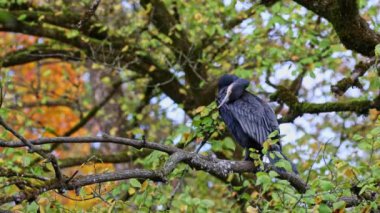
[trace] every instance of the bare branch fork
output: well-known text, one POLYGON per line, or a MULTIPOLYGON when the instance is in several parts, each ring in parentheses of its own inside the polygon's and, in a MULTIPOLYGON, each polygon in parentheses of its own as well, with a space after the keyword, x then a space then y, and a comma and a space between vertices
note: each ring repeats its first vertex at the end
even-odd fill
POLYGON ((361 89, 362 89, 362 86, 359 81, 359 77, 363 76, 365 73, 373 67, 377 70, 380 70, 380 64, 376 64, 376 58, 372 57, 369 61, 365 62, 361 62, 356 65, 354 70, 352 72, 351 76, 342 79, 336 84, 331 86, 331 91, 340 96, 344 94, 349 88, 355 86, 361 89))

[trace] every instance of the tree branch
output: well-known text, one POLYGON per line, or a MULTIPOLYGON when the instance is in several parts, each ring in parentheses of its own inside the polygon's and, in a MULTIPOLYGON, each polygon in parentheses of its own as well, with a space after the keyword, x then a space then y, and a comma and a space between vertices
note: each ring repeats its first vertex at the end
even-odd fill
POLYGON ((164 2, 157 0, 142 0, 141 2, 142 6, 147 7, 148 4, 150 4, 154 7, 151 11, 152 22, 160 32, 172 39, 173 44, 169 46, 173 52, 176 57, 177 61, 183 68, 186 74, 185 77, 187 82, 190 86, 190 90, 192 90, 196 94, 199 89, 199 85, 202 80, 207 79, 207 73, 205 69, 202 64, 197 61, 201 55, 201 48, 196 48, 195 44, 191 43, 185 30, 179 30, 175 25, 180 24, 178 16, 177 18, 172 15, 171 14, 168 9, 164 2))
POLYGON ((156 171, 150 170, 143 170, 138 169, 134 170, 128 170, 111 173, 105 173, 75 178, 68 183, 52 180, 54 181, 44 183, 42 186, 36 186, 35 189, 27 191, 21 191, 14 195, 8 196, 4 196, 0 197, 0 205, 5 203, 14 202, 17 204, 25 200, 35 200, 39 195, 52 190, 58 189, 75 190, 79 188, 87 185, 91 185, 97 183, 101 183, 111 181, 125 180, 126 179, 135 178, 150 179, 156 181, 163 181, 162 173, 156 171))
MULTIPOLYGON (((344 78, 341 80, 336 84, 331 86, 331 91, 338 95, 342 95, 351 87, 355 86, 359 88, 363 88, 359 81, 359 77, 363 76, 372 66, 374 66, 376 61, 375 57, 374 57, 367 62, 361 62, 356 65, 354 70, 352 72, 351 76, 349 77, 344 78)), ((380 65, 379 63, 375 69, 380 70, 380 65)))
POLYGON ((371 29, 366 21, 361 17, 359 13, 358 4, 356 0, 321 0, 317 2, 308 0, 294 0, 294 1, 319 15, 327 19, 333 26, 341 41, 345 47, 349 49, 357 52, 362 54, 366 56, 374 56, 374 51, 375 47, 380 41, 380 34, 371 29))
MULTIPOLYGON (((106 136, 101 137, 66 137, 46 138, 42 138, 29 141, 34 145, 38 145, 60 143, 70 144, 71 143, 112 143, 130 146, 138 149, 145 148, 164 152, 170 155, 179 152, 187 156, 191 154, 191 158, 187 158, 184 162, 195 169, 207 171, 209 173, 223 180, 227 179, 229 173, 257 172, 257 168, 249 161, 232 161, 206 157, 195 153, 186 152, 181 149, 174 147, 156 143, 146 142, 139 140, 116 137, 106 136)), ((307 187, 303 180, 293 174, 282 172, 278 172, 281 179, 287 179, 298 191, 302 192, 306 191, 307 187)), ((0 141, 0 147, 22 147, 26 145, 19 142, 8 142, 0 141)), ((270 169, 276 169, 267 164, 266 167, 270 169)))
POLYGON ((54 49, 45 45, 34 45, 29 47, 14 51, 6 54, 0 61, 1 67, 6 67, 25 64, 26 63, 42 60, 42 59, 53 58, 57 59, 77 61, 81 59, 81 55, 79 51, 70 50, 54 49))
POLYGON ((55 101, 37 102, 25 102, 20 104, 6 105, 5 104, 4 108, 15 109, 31 108, 38 107, 62 107, 62 106, 71 108, 75 108, 75 104, 72 103, 72 102, 64 100, 59 100, 55 101))
POLYGON ((272 101, 276 101, 280 103, 284 103, 288 105, 290 109, 290 111, 287 116, 284 117, 279 120, 280 123, 291 122, 298 117, 306 113, 315 114, 329 112, 354 112, 358 114, 367 114, 369 110, 373 108, 380 109, 379 96, 373 100, 348 100, 340 102, 313 103, 303 102, 299 102, 298 98, 290 91, 286 88, 282 86, 278 86, 278 88, 276 92, 272 94, 270 98, 272 101))
POLYGON ((114 163, 112 164, 121 163, 132 162, 137 159, 139 158, 143 158, 149 155, 152 152, 147 150, 148 151, 138 152, 131 155, 129 151, 123 151, 115 153, 113 153, 109 155, 105 155, 101 153, 97 153, 86 156, 80 157, 74 157, 70 158, 62 159, 59 160, 59 164, 61 168, 67 168, 75 166, 79 166, 83 164, 84 162, 89 163, 89 162, 96 163, 114 163))
MULTIPOLYGON (((74 178, 70 181, 60 181, 54 180, 47 182, 42 186, 35 187, 35 190, 26 192, 22 191, 16 195, 1 197, 0 204, 2 204, 14 201, 18 203, 24 200, 30 200, 34 199, 39 195, 49 190, 60 189, 74 190, 83 186, 110 181, 115 181, 133 178, 150 179, 154 181, 166 181, 166 176, 173 171, 178 163, 183 162, 196 169, 205 171, 225 181, 230 173, 258 172, 258 168, 250 161, 235 161, 218 159, 205 156, 195 153, 184 151, 175 147, 149 142, 138 140, 117 137, 105 136, 102 137, 70 137, 42 138, 29 141, 34 145, 39 145, 53 143, 96 143, 100 142, 105 143, 116 143, 134 147, 139 149, 144 148, 159 150, 171 155, 162 169, 156 171, 139 169, 133 170, 128 170, 110 173, 97 174, 74 178)), ((307 184, 298 176, 292 173, 280 171, 277 168, 265 163, 264 166, 267 170, 274 170, 279 174, 279 178, 288 180, 293 187, 301 193, 305 193, 308 188, 307 184)), ((22 147, 27 145, 21 142, 8 142, 0 141, 0 147, 22 147)), ((342 200, 347 201, 347 207, 359 202, 359 198, 351 197, 343 197, 342 200)))
POLYGON ((51 163, 54 169, 56 178, 58 181, 62 181, 63 179, 63 177, 56 158, 53 154, 50 153, 46 154, 43 150, 36 146, 21 135, 17 132, 4 121, 2 117, 0 117, 0 125, 4 127, 4 129, 5 129, 11 133, 20 140, 23 145, 28 147, 30 152, 35 152, 42 157, 51 163))
POLYGON ((98 7, 101 1, 102 0, 94 0, 91 5, 90 7, 85 13, 83 17, 78 24, 78 29, 82 29, 86 26, 88 22, 91 18, 91 17, 95 15, 96 10, 98 7))
POLYGON ((25 200, 34 200, 41 194, 48 191, 58 189, 75 190, 81 187, 97 183, 101 183, 105 182, 122 180, 134 178, 149 179, 155 181, 159 181, 166 182, 166 177, 176 168, 177 164, 186 159, 192 158, 191 157, 190 153, 180 152, 176 152, 169 158, 162 169, 154 171, 155 170, 142 170, 144 169, 127 170, 111 173, 105 173, 85 176, 72 179, 69 181, 58 181, 54 180, 47 183, 45 182, 42 186, 38 186, 34 189, 30 191, 21 191, 16 195, 10 196, 0 197, 0 205, 3 204, 14 201, 14 202, 19 203, 25 200))

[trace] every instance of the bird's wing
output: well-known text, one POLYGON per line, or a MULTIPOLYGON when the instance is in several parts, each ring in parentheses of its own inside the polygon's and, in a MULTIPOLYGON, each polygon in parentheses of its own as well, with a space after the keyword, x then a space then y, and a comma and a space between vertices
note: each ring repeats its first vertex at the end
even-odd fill
POLYGON ((239 123, 245 133, 262 145, 267 138, 270 133, 278 129, 278 123, 275 115, 273 111, 268 104, 263 101, 257 97, 245 91, 245 94, 239 99, 231 103, 227 106, 235 118, 239 123))

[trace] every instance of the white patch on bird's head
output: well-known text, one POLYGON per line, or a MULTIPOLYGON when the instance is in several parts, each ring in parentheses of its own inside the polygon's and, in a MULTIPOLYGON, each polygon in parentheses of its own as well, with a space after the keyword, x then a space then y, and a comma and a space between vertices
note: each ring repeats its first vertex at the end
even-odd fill
POLYGON ((219 108, 229 101, 229 98, 232 92, 232 89, 234 85, 234 83, 231 84, 227 87, 226 94, 222 101, 217 108, 219 109, 219 108))

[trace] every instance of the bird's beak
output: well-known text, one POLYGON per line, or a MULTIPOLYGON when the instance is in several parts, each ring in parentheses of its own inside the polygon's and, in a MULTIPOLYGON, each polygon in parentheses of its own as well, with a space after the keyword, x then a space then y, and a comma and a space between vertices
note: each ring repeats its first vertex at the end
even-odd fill
POLYGON ((234 83, 230 84, 227 88, 226 94, 224 98, 217 108, 219 109, 219 108, 229 101, 229 98, 231 94, 232 90, 234 84, 232 84, 234 83))

